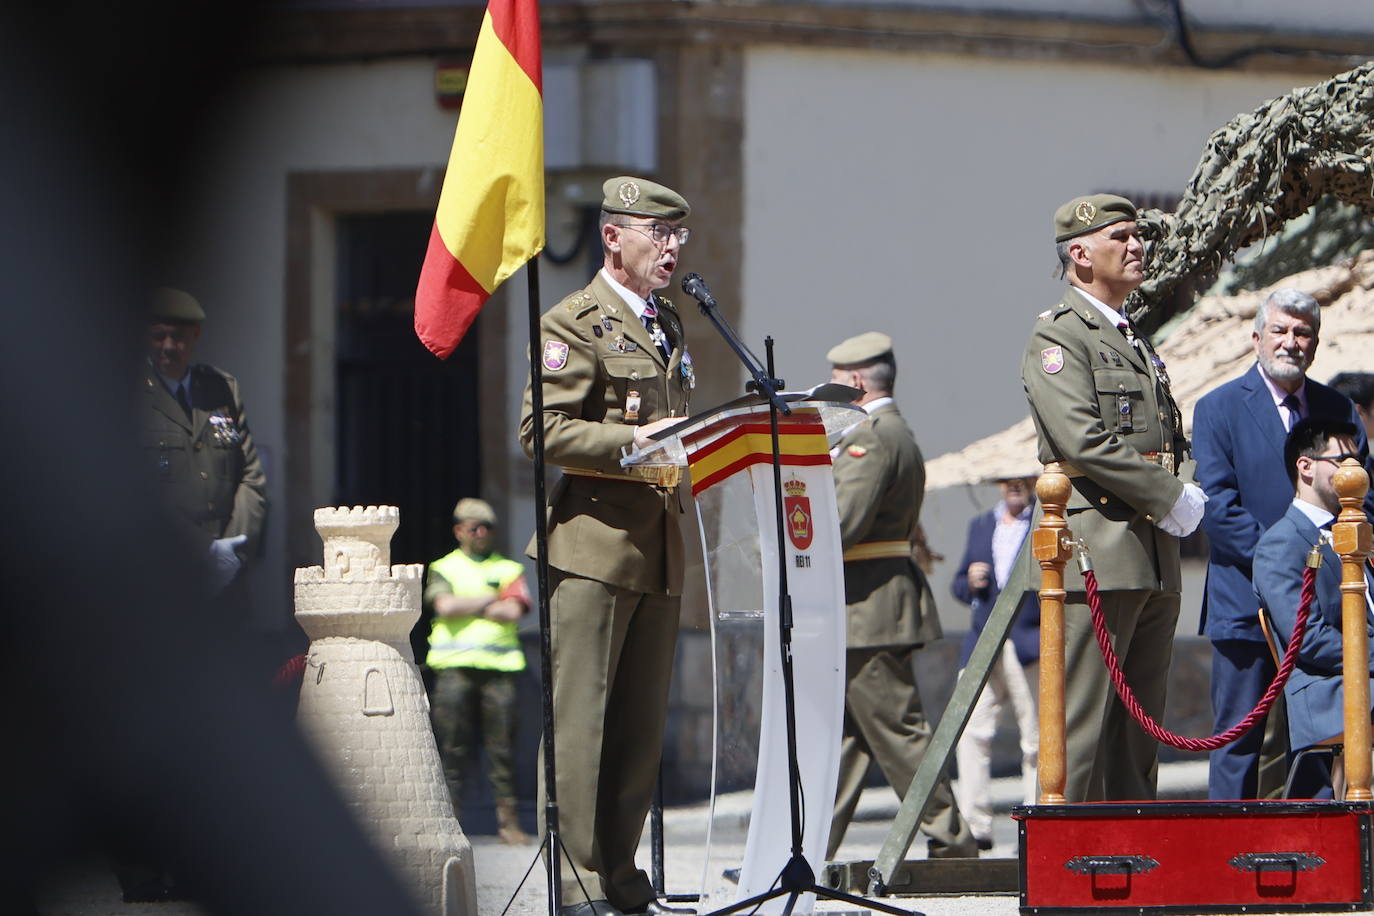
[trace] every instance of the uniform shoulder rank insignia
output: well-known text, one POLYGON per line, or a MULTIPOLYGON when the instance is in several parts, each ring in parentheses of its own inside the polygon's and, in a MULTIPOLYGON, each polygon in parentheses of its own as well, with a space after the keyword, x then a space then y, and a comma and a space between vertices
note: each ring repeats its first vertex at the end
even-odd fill
POLYGON ((1064 366, 1064 358, 1062 347, 1055 346, 1042 349, 1041 355, 1042 369, 1047 374, 1055 374, 1062 370, 1064 366))
POLYGON ((565 367, 568 361, 569 349, 568 345, 559 341, 547 340, 544 345, 542 359, 543 367, 551 371, 558 371, 565 367))
POLYGON ((862 458, 868 453, 868 449, 866 447, 856 444, 847 447, 846 452, 850 457, 857 458, 862 458))

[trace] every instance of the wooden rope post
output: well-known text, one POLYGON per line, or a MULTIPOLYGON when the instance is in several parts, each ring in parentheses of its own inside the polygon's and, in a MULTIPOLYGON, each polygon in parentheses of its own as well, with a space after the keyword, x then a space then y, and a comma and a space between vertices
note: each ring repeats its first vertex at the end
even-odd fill
POLYGON ((1066 742, 1064 680, 1064 569, 1070 554, 1070 537, 1065 512, 1071 489, 1069 479, 1057 461, 1046 465, 1036 485, 1036 493, 1042 507, 1042 519, 1038 528, 1032 532, 1032 552, 1043 572, 1039 594, 1041 618, 1040 626, 1039 715, 1040 744, 1039 767, 1039 804, 1064 804, 1066 781, 1066 742))
POLYGON ((1368 610, 1363 560, 1371 553, 1371 527, 1361 507, 1370 484, 1368 474, 1356 459, 1347 458, 1333 476, 1333 485, 1343 507, 1332 529, 1332 547, 1341 558, 1344 719, 1344 754, 1347 783, 1345 801, 1371 801, 1371 763, 1370 670, 1367 625, 1368 610))

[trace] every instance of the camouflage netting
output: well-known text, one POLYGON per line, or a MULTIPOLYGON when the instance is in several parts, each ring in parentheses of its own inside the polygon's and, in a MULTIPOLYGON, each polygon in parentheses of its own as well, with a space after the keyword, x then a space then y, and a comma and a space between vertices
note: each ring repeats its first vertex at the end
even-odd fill
POLYGON ((1183 282, 1198 289, 1214 278, 1224 262, 1248 245, 1271 234, 1289 220, 1303 214, 1327 194, 1374 217, 1374 63, 1368 63, 1315 86, 1298 89, 1235 119, 1209 137, 1203 156, 1175 213, 1147 209, 1142 215, 1153 243, 1145 281, 1126 308, 1146 330, 1154 330, 1189 305, 1172 302, 1170 294, 1183 282))

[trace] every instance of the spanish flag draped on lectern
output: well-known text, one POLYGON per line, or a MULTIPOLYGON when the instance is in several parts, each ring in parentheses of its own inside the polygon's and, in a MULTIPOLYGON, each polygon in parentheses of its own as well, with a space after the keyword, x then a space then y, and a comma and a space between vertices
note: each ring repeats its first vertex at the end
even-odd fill
POLYGON ((481 308, 496 288, 543 248, 545 215, 542 113, 542 70, 537 0, 490 0, 482 23, 431 236, 415 297, 415 330, 423 344, 442 359, 456 348, 481 308))

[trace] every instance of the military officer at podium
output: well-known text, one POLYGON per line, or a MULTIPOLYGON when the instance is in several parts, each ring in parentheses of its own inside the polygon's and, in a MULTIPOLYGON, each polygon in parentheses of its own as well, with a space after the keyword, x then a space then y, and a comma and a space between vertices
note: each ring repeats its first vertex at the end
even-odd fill
MULTIPOLYGON (((1119 196, 1100 194, 1073 198, 1055 211, 1054 229, 1058 255, 1069 285, 1059 303, 1038 316, 1023 360, 1022 377, 1038 436, 1041 462, 1059 461, 1073 484, 1066 515, 1072 534, 1090 547, 1106 622, 1127 680, 1147 713, 1162 722, 1180 597, 1179 540, 1199 526, 1206 498, 1200 488, 1178 477, 1188 445, 1164 365, 1145 338, 1137 335, 1122 310, 1127 296, 1142 283, 1144 252, 1133 203, 1119 196)), ((1071 561, 1065 571, 1066 795, 1068 802, 1153 799, 1156 791, 1157 746, 1116 697, 1095 639, 1078 564, 1071 561)))
MULTIPOLYGON (((892 398, 896 367, 890 336, 869 331, 843 341, 828 352, 833 381, 859 389, 863 394, 854 402, 868 413, 869 419, 846 432, 833 453, 833 467, 843 549, 847 618, 846 697, 839 780, 826 858, 834 859, 858 802, 869 763, 875 759, 892 788, 903 798, 932 736, 913 673, 914 650, 942 635, 931 588, 911 557, 925 485, 924 462, 911 431, 892 398)), ((938 857, 975 857, 979 854, 972 833, 958 810, 947 776, 937 783, 922 820, 930 855, 938 857)))
MULTIPOLYGON (((569 853, 561 871, 563 916, 617 916, 621 913, 667 912, 634 858, 658 774, 667 698, 678 628, 684 562, 676 481, 619 465, 622 451, 645 446, 651 435, 685 418, 695 377, 681 319, 672 304, 655 292, 668 285, 688 236, 688 202, 673 190, 642 178, 616 177, 605 182, 599 230, 604 265, 588 286, 567 296, 541 318, 541 341, 532 356, 541 361, 546 460, 564 471, 549 500, 548 547, 557 792, 562 840, 569 853)), ((535 417, 527 386, 520 432, 525 451, 532 454, 535 417)), ((540 814, 545 810, 541 767, 540 814)))

